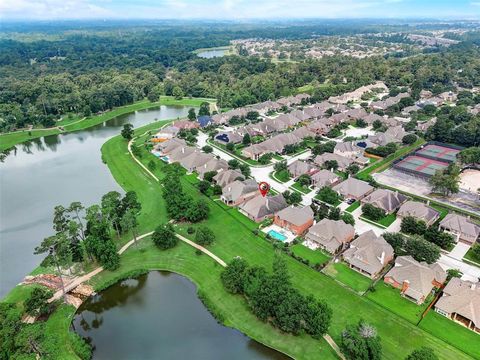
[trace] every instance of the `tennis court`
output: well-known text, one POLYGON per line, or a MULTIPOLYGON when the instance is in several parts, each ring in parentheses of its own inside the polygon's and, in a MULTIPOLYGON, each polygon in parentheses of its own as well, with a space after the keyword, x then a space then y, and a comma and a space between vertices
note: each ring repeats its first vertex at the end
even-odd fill
POLYGON ((432 176, 437 170, 441 170, 445 169, 448 165, 448 163, 419 156, 411 155, 398 162, 394 166, 395 168, 409 172, 414 173, 425 176, 432 176))
POLYGON ((431 159, 450 162, 454 162, 458 153, 460 152, 460 150, 444 146, 433 144, 428 144, 423 148, 417 151, 416 150, 416 155, 427 157, 431 159))

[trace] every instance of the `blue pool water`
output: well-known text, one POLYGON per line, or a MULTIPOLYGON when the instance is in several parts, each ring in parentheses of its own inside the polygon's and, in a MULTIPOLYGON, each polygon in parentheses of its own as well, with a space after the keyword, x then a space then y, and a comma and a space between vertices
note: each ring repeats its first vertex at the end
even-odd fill
POLYGON ((268 233, 268 235, 269 235, 273 238, 280 241, 284 241, 288 238, 287 237, 280 233, 274 230, 270 230, 268 233))

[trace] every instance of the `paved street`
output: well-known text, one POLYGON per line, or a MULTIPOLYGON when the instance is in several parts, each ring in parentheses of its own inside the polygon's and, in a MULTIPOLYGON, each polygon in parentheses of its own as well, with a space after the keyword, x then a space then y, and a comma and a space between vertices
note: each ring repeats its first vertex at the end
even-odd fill
POLYGON ((460 270, 463 274, 462 279, 465 280, 469 280, 474 282, 479 281, 480 277, 480 268, 476 267, 477 266, 470 265, 459 260, 453 258, 449 255, 442 254, 439 260, 438 259, 438 263, 444 270, 451 269, 456 269, 460 270))

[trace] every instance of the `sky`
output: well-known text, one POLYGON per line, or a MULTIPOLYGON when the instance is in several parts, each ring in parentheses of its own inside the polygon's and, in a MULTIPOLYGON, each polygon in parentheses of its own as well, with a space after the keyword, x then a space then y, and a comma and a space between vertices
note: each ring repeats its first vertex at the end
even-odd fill
POLYGON ((90 19, 249 19, 324 18, 425 18, 448 19, 480 19, 480 0, 220 0, 64 0, 0 0, 0 18, 8 20, 90 19))

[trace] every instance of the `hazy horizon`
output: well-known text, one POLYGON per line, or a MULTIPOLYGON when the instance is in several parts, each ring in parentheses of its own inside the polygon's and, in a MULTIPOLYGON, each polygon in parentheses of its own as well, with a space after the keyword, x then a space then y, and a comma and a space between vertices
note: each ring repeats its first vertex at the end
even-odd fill
POLYGON ((339 2, 323 0, 300 0, 293 3, 287 0, 266 0, 261 2, 250 0, 225 0, 221 1, 209 0, 140 0, 133 4, 126 0, 2 0, 0 4, 0 19, 11 21, 72 20, 123 20, 127 19, 146 20, 244 20, 257 20, 268 19, 275 20, 298 19, 397 19, 412 20, 419 19, 442 20, 480 20, 480 0, 462 0, 455 2, 443 0, 346 0, 339 2))

